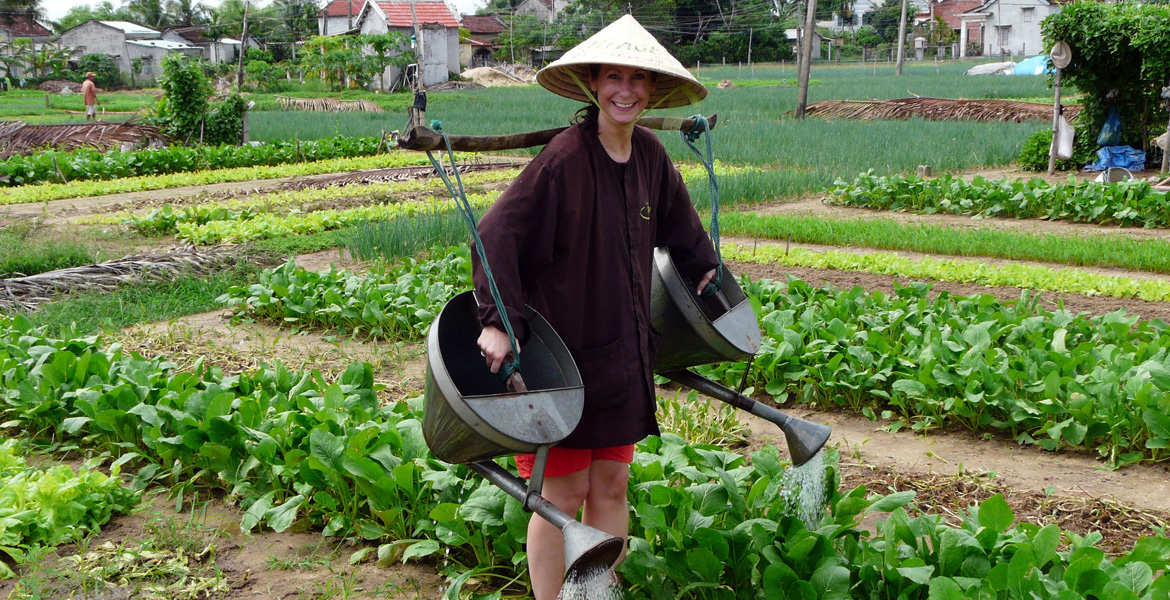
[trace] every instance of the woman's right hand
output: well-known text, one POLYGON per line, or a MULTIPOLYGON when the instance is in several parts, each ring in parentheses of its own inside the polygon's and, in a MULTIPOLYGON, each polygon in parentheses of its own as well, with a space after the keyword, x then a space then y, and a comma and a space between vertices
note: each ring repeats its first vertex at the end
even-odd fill
POLYGON ((492 373, 497 373, 512 351, 511 343, 507 334, 493 326, 486 326, 482 330, 477 343, 492 373))

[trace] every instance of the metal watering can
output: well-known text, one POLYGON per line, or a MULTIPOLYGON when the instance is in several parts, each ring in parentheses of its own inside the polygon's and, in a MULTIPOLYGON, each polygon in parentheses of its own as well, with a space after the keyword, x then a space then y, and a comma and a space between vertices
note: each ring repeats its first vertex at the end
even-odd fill
POLYGON ((831 433, 831 428, 789 416, 774 408, 757 402, 736 391, 689 371, 689 367, 713 363, 744 360, 754 355, 761 347, 761 334, 757 319, 748 299, 735 279, 723 264, 724 275, 720 290, 711 298, 700 298, 692 286, 679 273, 667 249, 657 248, 654 254, 654 270, 651 289, 651 324, 663 337, 653 368, 655 372, 679 384, 693 389, 777 424, 784 434, 793 466, 800 466, 815 456, 826 443, 831 433))
POLYGON ((566 575, 613 567, 624 547, 623 540, 578 522, 540 495, 548 450, 575 430, 583 410, 584 392, 580 374, 566 346, 546 320, 528 306, 529 340, 524 349, 524 379, 529 391, 521 394, 509 393, 499 376, 490 372, 475 343, 481 329, 474 294, 468 290, 449 301, 432 324, 427 340, 427 365, 422 428, 426 444, 438 458, 447 462, 464 464, 519 501, 527 511, 534 512, 561 530, 564 537, 566 575), (528 485, 490 459, 521 453, 536 453, 536 459, 528 485))

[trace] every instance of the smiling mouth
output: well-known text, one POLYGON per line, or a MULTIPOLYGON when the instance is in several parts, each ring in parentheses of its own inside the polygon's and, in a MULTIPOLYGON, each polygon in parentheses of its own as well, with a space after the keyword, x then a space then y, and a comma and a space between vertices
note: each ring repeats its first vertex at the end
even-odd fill
POLYGON ((613 104, 620 109, 627 110, 634 107, 636 103, 622 103, 614 101, 613 104))

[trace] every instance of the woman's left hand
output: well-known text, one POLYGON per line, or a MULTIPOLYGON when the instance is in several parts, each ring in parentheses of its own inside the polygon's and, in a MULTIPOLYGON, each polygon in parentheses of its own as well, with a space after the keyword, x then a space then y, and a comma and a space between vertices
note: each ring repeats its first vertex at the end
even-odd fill
POLYGON ((710 269, 701 279, 697 287, 696 292, 701 294, 704 289, 714 278, 716 273, 716 269, 710 269))

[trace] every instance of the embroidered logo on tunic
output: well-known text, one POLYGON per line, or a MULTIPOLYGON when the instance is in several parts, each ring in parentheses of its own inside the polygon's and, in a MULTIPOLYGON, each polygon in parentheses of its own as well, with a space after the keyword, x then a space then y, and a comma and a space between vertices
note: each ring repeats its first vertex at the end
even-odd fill
POLYGON ((643 205, 640 211, 640 215, 642 219, 646 220, 650 220, 651 216, 651 208, 649 202, 643 205))

